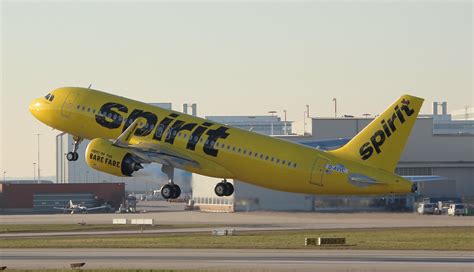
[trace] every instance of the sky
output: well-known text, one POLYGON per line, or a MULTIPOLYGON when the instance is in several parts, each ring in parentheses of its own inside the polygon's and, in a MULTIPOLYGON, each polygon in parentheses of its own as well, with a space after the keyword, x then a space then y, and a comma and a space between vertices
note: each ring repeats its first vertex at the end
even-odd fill
POLYGON ((0 176, 5 170, 7 178, 33 176, 33 164, 37 159, 37 133, 41 134, 40 139, 42 175, 51 176, 55 174, 55 137, 58 133, 32 117, 27 106, 33 99, 44 95, 54 88, 65 86, 92 86, 96 89, 147 102, 172 102, 175 110, 181 110, 183 103, 198 103, 198 115, 265 115, 272 109, 280 115, 287 109, 289 121, 302 119, 306 104, 310 105, 311 116, 324 117, 333 115, 333 98, 337 98, 339 114, 357 115, 380 113, 402 94, 409 93, 426 99, 421 113, 431 113, 432 101, 448 101, 448 111, 474 105, 473 76, 473 3, 469 1, 314 1, 295 2, 275 1, 170 2, 157 1, 0 1, 1 19, 0 166, 0 176))

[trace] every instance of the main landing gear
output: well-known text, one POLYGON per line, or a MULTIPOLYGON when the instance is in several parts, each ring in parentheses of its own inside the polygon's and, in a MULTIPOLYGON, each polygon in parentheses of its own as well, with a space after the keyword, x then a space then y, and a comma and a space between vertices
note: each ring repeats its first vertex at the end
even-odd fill
POLYGON ((233 195, 234 190, 234 186, 230 183, 226 181, 226 179, 219 183, 218 182, 214 189, 215 194, 220 197, 233 195))
POLYGON ((66 159, 69 161, 77 161, 77 160, 79 156, 77 152, 78 148, 79 148, 79 144, 81 143, 83 139, 75 136, 73 137, 74 141, 74 144, 73 151, 66 154, 66 159))
POLYGON ((167 175, 169 179, 169 183, 161 187, 161 194, 164 199, 175 199, 179 197, 181 193, 181 189, 178 185, 174 184, 174 167, 169 165, 164 165, 164 163, 161 169, 161 171, 167 175))

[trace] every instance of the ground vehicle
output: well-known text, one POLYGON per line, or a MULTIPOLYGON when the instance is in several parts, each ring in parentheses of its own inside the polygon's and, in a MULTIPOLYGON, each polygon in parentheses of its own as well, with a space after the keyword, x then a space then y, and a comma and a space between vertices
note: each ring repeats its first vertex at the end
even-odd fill
POLYGON ((435 209, 436 205, 435 203, 419 203, 417 209, 417 213, 420 214, 433 214, 435 213, 435 209))
POLYGON ((450 204, 448 211, 448 215, 453 216, 460 215, 464 215, 465 213, 465 208, 464 204, 461 204, 457 203, 455 204, 450 204))

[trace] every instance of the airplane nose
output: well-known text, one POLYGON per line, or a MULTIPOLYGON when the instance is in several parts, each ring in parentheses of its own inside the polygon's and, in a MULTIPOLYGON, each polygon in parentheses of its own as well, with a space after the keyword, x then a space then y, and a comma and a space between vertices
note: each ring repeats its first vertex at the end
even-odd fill
POLYGON ((41 101, 40 103, 38 99, 33 100, 30 104, 29 107, 30 112, 35 116, 37 115, 40 110, 41 106, 41 101))

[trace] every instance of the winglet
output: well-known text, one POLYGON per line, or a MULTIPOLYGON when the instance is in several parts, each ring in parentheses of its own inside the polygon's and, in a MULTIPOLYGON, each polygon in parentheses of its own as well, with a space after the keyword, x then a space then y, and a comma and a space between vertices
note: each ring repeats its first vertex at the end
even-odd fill
POLYGON ((115 145, 122 146, 126 146, 130 145, 130 141, 132 138, 135 132, 138 127, 139 122, 139 118, 136 118, 132 123, 113 143, 115 145))

